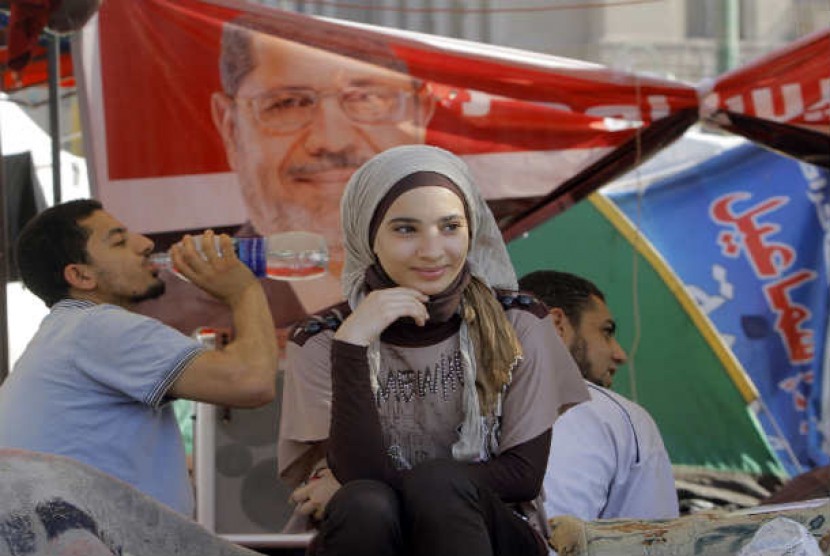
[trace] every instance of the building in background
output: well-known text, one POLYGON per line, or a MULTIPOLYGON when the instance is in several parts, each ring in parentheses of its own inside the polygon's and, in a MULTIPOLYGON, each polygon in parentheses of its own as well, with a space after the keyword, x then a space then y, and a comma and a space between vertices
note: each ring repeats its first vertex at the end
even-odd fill
POLYGON ((349 0, 258 0, 263 4, 299 12, 485 42, 595 62, 622 70, 644 72, 691 82, 722 74, 721 52, 730 33, 737 38, 732 60, 738 65, 830 24, 830 0, 606 0, 600 3, 580 0, 349 0), (724 24, 731 19, 735 25, 724 24))

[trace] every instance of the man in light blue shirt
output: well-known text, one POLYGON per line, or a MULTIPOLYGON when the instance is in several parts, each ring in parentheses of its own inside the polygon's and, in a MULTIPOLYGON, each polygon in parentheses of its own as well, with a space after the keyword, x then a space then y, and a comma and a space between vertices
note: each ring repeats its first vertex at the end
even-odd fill
POLYGON ((193 499, 181 437, 170 400, 183 398, 235 407, 256 407, 272 401, 276 390, 277 348, 274 328, 262 288, 252 273, 235 256, 230 238, 221 236, 216 249, 211 231, 207 231, 201 255, 189 235, 171 249, 171 257, 178 271, 197 286, 229 305, 234 317, 235 339, 221 351, 207 351, 196 341, 154 319, 131 312, 140 300, 160 296, 165 289, 149 259, 154 242, 128 229, 92 199, 64 203, 44 211, 26 225, 17 243, 17 258, 24 284, 52 309, 0 389, 0 447, 18 448, 67 456, 115 476, 185 515, 192 515, 193 499))
POLYGON ((618 366, 626 362, 626 354, 615 338, 616 324, 605 302, 603 293, 592 282, 571 274, 547 270, 530 273, 519 281, 520 289, 533 293, 548 306, 555 326, 581 371, 592 399, 575 406, 558 418, 553 427, 551 447, 544 483, 544 505, 548 519, 560 515, 571 515, 587 521, 612 518, 660 519, 678 517, 678 502, 670 461, 657 426, 645 409, 609 389, 618 366))

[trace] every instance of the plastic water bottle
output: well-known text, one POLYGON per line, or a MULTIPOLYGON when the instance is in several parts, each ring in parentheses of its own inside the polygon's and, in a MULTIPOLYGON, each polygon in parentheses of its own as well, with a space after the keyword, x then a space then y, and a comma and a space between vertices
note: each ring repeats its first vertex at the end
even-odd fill
MULTIPOLYGON (((232 238, 235 254, 257 277, 264 277, 266 274, 266 242, 265 238, 259 237, 248 237, 244 238, 232 238)), ((185 278, 173 268, 172 260, 168 252, 155 253, 150 256, 151 263, 157 268, 171 270, 181 278, 185 278)), ((194 236, 193 238, 197 251, 202 254, 201 244, 204 236, 194 236)), ((216 235, 215 240, 217 252, 219 251, 219 239, 216 235)))
MULTIPOLYGON (((236 256, 258 277, 266 277, 278 280, 303 280, 320 277, 326 273, 329 259, 325 241, 320 235, 307 232, 286 232, 265 237, 256 236, 252 237, 232 238, 236 256)), ((151 263, 158 268, 169 270, 181 278, 187 280, 173 266, 169 253, 161 252, 150 255, 151 263)), ((201 252, 202 236, 193 236, 197 251, 201 252)), ((215 239, 217 251, 219 251, 219 240, 218 235, 215 239)))

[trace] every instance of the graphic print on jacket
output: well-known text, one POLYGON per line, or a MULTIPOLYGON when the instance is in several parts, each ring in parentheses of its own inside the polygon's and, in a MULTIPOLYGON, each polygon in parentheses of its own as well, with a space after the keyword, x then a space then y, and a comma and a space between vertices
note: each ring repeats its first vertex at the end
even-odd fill
MULTIPOLYGON (((379 388, 375 396, 383 432, 383 440, 389 455, 398 469, 408 469, 426 460, 453 457, 449 448, 458 440, 458 432, 464 416, 462 396, 464 382, 462 361, 456 334, 436 345, 431 350, 381 345, 383 366, 378 376, 379 388), (424 430, 441 431, 440 434, 424 434, 424 430), (432 355, 427 360, 423 355, 432 355)), ((493 440, 495 417, 490 416, 485 421, 486 438, 493 440)), ((482 446, 482 459, 487 459, 486 452, 491 451, 482 446)))

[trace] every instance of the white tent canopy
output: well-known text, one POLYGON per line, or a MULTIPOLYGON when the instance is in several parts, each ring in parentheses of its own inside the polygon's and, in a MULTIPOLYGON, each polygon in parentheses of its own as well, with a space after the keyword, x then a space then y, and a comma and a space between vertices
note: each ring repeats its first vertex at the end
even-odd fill
MULTIPOLYGON (((0 94, 0 146, 4 155, 30 152, 43 198, 48 206, 53 205, 51 140, 49 134, 43 130, 15 103, 4 94, 0 94)), ((7 301, 9 364, 10 369, 20 355, 42 319, 48 311, 43 302, 22 287, 21 282, 11 282, 6 285, 7 301)), ((89 197, 90 190, 85 159, 62 150, 61 155, 61 197, 63 201, 89 197)))
MULTIPOLYGON (((4 155, 31 152, 36 173, 47 205, 53 204, 51 139, 48 133, 40 128, 22 109, 5 94, 0 93, 0 146, 4 155)), ((86 162, 83 158, 62 150, 61 155, 61 196, 63 201, 88 197, 90 193, 86 162)))

